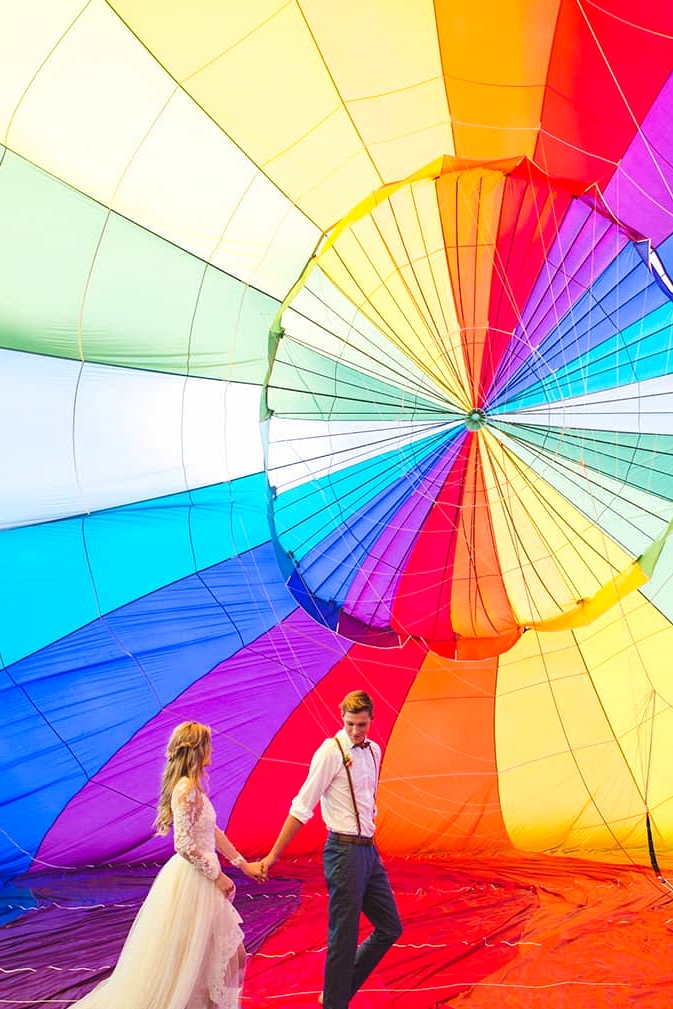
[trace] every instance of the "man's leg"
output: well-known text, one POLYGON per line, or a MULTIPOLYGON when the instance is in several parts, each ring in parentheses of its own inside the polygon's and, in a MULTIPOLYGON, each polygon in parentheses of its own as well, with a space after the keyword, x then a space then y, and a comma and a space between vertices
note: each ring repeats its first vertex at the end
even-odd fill
POLYGON ((355 958, 350 996, 354 995, 384 955, 400 936, 402 932, 402 926, 393 893, 385 870, 375 848, 372 847, 369 878, 362 899, 362 910, 375 929, 358 948, 355 958))
POLYGON ((368 850, 354 845, 341 843, 328 839, 324 851, 324 867, 329 896, 328 919, 328 946, 325 964, 323 1003, 325 1009, 347 1009, 351 995, 351 981, 357 946, 362 899, 366 880, 363 852, 368 850))

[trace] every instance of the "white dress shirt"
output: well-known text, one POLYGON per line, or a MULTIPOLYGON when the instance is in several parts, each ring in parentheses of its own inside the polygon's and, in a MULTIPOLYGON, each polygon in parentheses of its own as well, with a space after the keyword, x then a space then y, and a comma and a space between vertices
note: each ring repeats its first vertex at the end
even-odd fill
MULTIPOLYGON (((312 817, 315 806, 320 801, 322 817, 329 831, 357 835, 358 827, 343 756, 334 738, 325 739, 313 756, 307 777, 290 807, 290 814, 304 824, 312 817)), ((351 757, 350 771, 357 804, 362 836, 370 837, 374 836, 376 811, 375 798, 381 755, 380 747, 372 740, 366 749, 352 745, 345 730, 341 729, 337 734, 344 753, 351 757)))

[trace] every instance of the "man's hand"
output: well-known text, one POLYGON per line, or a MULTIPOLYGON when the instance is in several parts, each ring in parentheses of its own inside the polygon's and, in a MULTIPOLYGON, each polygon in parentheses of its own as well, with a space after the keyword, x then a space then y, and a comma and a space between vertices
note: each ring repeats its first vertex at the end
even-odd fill
POLYGON ((260 860, 260 864, 263 868, 265 875, 265 880, 267 880, 269 876, 269 871, 276 860, 269 854, 260 860))
POLYGON ((240 866, 245 875, 262 883, 266 882, 268 877, 266 865, 264 865, 262 861, 248 862, 246 861, 240 866))

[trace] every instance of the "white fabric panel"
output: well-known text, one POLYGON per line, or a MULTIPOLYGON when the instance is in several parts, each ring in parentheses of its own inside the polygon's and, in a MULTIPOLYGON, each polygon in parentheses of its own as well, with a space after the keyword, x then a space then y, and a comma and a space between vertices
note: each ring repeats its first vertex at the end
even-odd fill
POLYGON ((494 419, 510 423, 519 423, 547 427, 563 427, 593 430, 633 432, 643 434, 673 433, 673 376, 666 376, 586 395, 543 404, 523 410, 494 414, 494 419))
MULTIPOLYGON (((59 39, 86 5, 85 0, 24 0, 20 4, 5 1, 0 6, 0 136, 7 145, 7 133, 16 110, 26 89, 30 85, 35 73, 53 48, 55 41, 59 39)), ((12 143, 17 137, 13 131, 11 135, 12 143)))
POLYGON ((5 390, 0 405, 0 457, 3 461, 0 486, 0 528, 30 524, 103 509, 230 480, 263 470, 263 452, 258 427, 260 387, 94 365, 0 350, 0 366, 5 390))
POLYGON ((306 421, 273 417, 269 423, 269 444, 267 452, 268 481, 281 492, 371 458, 400 449, 414 442, 451 428, 448 424, 425 422, 342 421, 338 422, 306 421))
MULTIPOLYGON (((7 135, 7 146, 107 206, 114 203, 117 186, 148 130, 177 86, 105 3, 96 0, 84 8, 59 41, 57 35, 51 39, 52 50, 41 66, 32 68, 35 75, 18 104, 7 135)), ((27 0, 36 21, 42 16, 43 3, 27 0)))
POLYGON ((8 72, 13 86, 0 95, 0 115, 10 148, 110 208, 280 300, 297 277, 319 238, 317 230, 177 85, 102 0, 94 0, 81 11, 65 0, 29 0, 21 6, 22 16, 0 15, 0 86, 8 72), (26 45, 34 24, 50 26, 38 32, 39 45, 26 45))
MULTIPOLYGON (((226 225, 221 242, 211 258, 214 265, 281 301, 297 279, 317 242, 319 235, 318 229, 282 195, 280 191, 262 174, 258 173, 247 188, 235 213, 226 225)), ((224 181, 220 178, 213 182, 221 188, 224 181)), ((201 185, 198 177, 192 184, 201 185)), ((197 158, 195 170, 199 170, 197 158)))

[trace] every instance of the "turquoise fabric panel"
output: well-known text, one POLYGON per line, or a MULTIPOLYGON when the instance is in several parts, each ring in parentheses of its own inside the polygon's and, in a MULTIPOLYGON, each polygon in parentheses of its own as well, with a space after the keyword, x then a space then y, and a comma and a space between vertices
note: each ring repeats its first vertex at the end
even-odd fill
POLYGON ((2 663, 7 666, 101 615, 200 569, 205 568, 269 540, 265 493, 266 481, 263 474, 256 474, 237 481, 56 522, 5 530, 0 535, 0 639, 3 643, 2 663))
POLYGON ((305 483, 279 495, 274 505, 275 530, 284 550, 300 558, 305 556, 351 516, 362 509, 365 497, 372 500, 435 452, 443 441, 447 446, 454 438, 464 434, 465 426, 461 423, 441 432, 328 475, 305 483))

